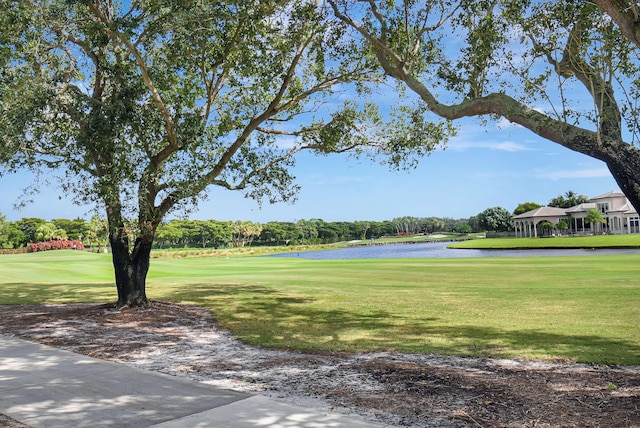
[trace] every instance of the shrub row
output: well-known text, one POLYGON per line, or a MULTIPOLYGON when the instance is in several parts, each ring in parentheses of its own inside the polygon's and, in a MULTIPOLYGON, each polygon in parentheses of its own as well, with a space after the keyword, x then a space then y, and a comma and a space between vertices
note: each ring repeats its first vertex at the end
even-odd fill
POLYGON ((26 247, 19 247, 21 248, 9 249, 0 249, 0 254, 19 254, 28 252, 26 247))
POLYGON ((65 250, 72 249, 83 250, 84 246, 82 242, 77 240, 52 240, 50 241, 34 243, 29 243, 27 246, 27 252, 38 252, 52 250, 65 250))

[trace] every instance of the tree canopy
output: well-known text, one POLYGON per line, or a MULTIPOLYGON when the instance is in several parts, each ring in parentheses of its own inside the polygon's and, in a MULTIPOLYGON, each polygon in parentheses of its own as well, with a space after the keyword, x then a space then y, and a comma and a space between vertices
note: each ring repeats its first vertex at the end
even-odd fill
POLYGON ((606 219, 602 212, 596 209, 589 209, 586 213, 584 220, 587 223, 594 224, 601 223, 599 224, 604 224, 606 223, 606 219))
POLYGON ((291 171, 295 153, 310 149, 320 154, 351 152, 383 157, 394 167, 412 164, 411 154, 423 155, 434 149, 451 132, 446 123, 428 123, 409 106, 400 106, 391 116, 392 125, 385 125, 374 104, 354 95, 366 93, 366 82, 379 79, 371 56, 363 56, 345 41, 344 25, 322 15, 314 2, 253 1, 183 2, 148 0, 120 3, 109 0, 10 0, 0 4, 0 24, 3 29, 0 41, 0 161, 5 172, 28 167, 38 173, 48 168, 59 175, 61 187, 82 202, 94 203, 106 210, 109 241, 112 249, 119 305, 146 304, 144 283, 149 266, 149 253, 158 226, 167 213, 197 204, 211 186, 240 191, 250 198, 271 203, 294 200, 298 189, 291 171), (350 97, 340 96, 349 87, 350 97))
POLYGON ((489 231, 504 232, 513 230, 513 225, 512 214, 507 210, 501 207, 491 207, 493 208, 488 208, 477 215, 477 219, 480 226, 483 230, 489 231))
POLYGON ((580 204, 589 202, 589 198, 585 195, 579 195, 574 192, 570 190, 554 198, 550 201, 548 205, 552 207, 563 208, 569 208, 580 204))
POLYGON ((559 145, 603 161, 633 206, 640 211, 640 151, 637 146, 640 135, 638 101, 640 85, 638 56, 640 27, 640 9, 636 2, 616 0, 585 1, 564 0, 546 1, 499 0, 480 1, 460 0, 379 2, 375 1, 327 0, 336 17, 353 28, 359 37, 357 46, 363 52, 375 56, 384 72, 418 95, 431 116, 453 121, 464 117, 503 118, 559 145))
POLYGON ((529 211, 542 207, 543 206, 539 204, 534 202, 523 202, 525 203, 520 203, 513 212, 514 215, 517 215, 522 214, 529 211))

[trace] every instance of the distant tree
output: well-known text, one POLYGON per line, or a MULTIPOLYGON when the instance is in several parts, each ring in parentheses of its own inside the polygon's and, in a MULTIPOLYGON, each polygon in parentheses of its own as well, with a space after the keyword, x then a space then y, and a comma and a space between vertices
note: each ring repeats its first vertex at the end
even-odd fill
POLYGON ((357 239, 366 239, 368 231, 370 230, 371 226, 371 222, 367 221, 359 221, 357 222, 361 231, 361 236, 357 239))
POLYGON ((482 227, 480 226, 479 221, 477 216, 471 216, 467 221, 471 227, 473 232, 478 232, 482 231, 482 227))
POLYGON ((38 226, 36 230, 35 237, 35 242, 41 242, 53 240, 67 239, 66 232, 62 229, 58 228, 54 223, 50 222, 46 222, 38 226))
POLYGON ((199 246, 202 248, 206 248, 208 244, 213 243, 219 238, 216 236, 219 232, 219 227, 218 223, 210 220, 209 221, 197 220, 192 220, 191 223, 192 227, 195 231, 197 236, 199 236, 199 246))
POLYGON ((513 230, 512 214, 507 210, 501 207, 492 207, 483 211, 477 215, 479 225, 483 230, 500 232, 513 230))
POLYGON ((525 203, 520 203, 516 208, 513 213, 515 215, 519 215, 529 211, 535 210, 536 209, 541 207, 543 206, 534 202, 523 202, 525 203))
POLYGON ((87 242, 91 247, 96 247, 105 246, 108 240, 108 225, 106 219, 101 218, 97 215, 93 215, 88 223, 87 238, 86 236, 87 242))
POLYGON ((455 224, 452 231, 458 233, 471 233, 472 231, 472 227, 467 222, 463 221, 459 221, 455 223, 455 224))
POLYGON ((556 227, 557 230, 561 231, 565 231, 569 229, 569 220, 567 219, 560 219, 557 224, 556 227))
POLYGON ((444 230, 446 223, 443 219, 436 217, 428 217, 421 220, 422 225, 422 230, 427 233, 431 233, 444 230))
POLYGON ((369 239, 374 238, 378 238, 384 236, 388 236, 392 235, 396 233, 396 228, 395 224, 391 221, 376 221, 370 222, 370 227, 365 238, 369 239))
POLYGON ((268 245, 288 245, 296 242, 299 237, 299 230, 295 223, 289 222, 277 222, 273 221, 265 224, 263 227, 260 238, 261 242, 268 245))
POLYGON ((599 224, 606 224, 606 220, 603 213, 596 209, 589 209, 585 214, 585 222, 591 224, 594 232, 595 233, 599 232, 599 224))
MULTIPOLYGON (((216 248, 226 246, 228 246, 231 241, 233 231, 231 222, 227 221, 223 221, 209 220, 207 222, 211 236, 212 243, 216 248)), ((260 224, 260 228, 262 227, 260 224)))
POLYGON ((167 223, 161 223, 158 227, 156 233, 156 241, 160 249, 166 246, 174 246, 181 240, 182 236, 182 232, 178 226, 173 222, 171 221, 167 223))
POLYGON ((6 217, 0 213, 0 248, 12 248, 13 246, 10 241, 10 229, 14 227, 10 223, 6 221, 6 217))
POLYGON ((7 248, 19 248, 23 246, 25 241, 26 241, 24 233, 16 227, 15 223, 11 223, 8 229, 8 233, 9 247, 7 248))
POLYGON ((68 239, 75 240, 81 240, 86 236, 88 228, 87 222, 83 219, 79 218, 72 220, 61 218, 50 220, 56 227, 65 231, 67 235, 68 239))
POLYGON ((569 190, 564 195, 560 195, 554 198, 547 204, 551 207, 564 208, 570 208, 580 204, 589 202, 589 198, 585 195, 579 195, 573 191, 569 190))
POLYGON ((402 217, 397 217, 392 220, 396 228, 396 233, 401 234, 406 234, 408 235, 421 233, 423 232, 421 223, 421 219, 415 217, 409 216, 402 217))
POLYGON ((322 220, 315 220, 314 222, 316 226, 317 236, 320 242, 327 243, 334 242, 338 240, 344 233, 348 233, 348 231, 343 224, 334 222, 325 222, 322 220))
POLYGON ((169 222, 179 231, 180 237, 178 240, 179 244, 184 247, 198 247, 200 244, 200 231, 196 227, 193 221, 188 219, 176 219, 169 222))
POLYGON ((180 245, 184 247, 205 248, 212 245, 218 247, 227 245, 231 240, 231 222, 226 221, 206 220, 175 219, 159 226, 158 230, 160 234, 158 239, 163 239, 170 245, 180 245))
POLYGON ((455 227, 456 224, 460 221, 465 221, 468 219, 456 219, 449 217, 443 217, 439 219, 443 222, 443 224, 441 230, 444 231, 452 232, 455 227))
POLYGON ((543 221, 537 226, 541 229, 543 237, 544 236, 551 236, 556 227, 554 224, 548 221, 543 221))
POLYGON ((36 242, 36 231, 38 227, 47 222, 43 219, 39 218, 23 218, 13 223, 22 233, 24 238, 21 245, 26 245, 29 243, 36 242))
POLYGON ((236 221, 231 224, 231 239, 230 244, 234 247, 241 247, 250 246, 254 239, 259 236, 262 230, 262 225, 258 223, 254 223, 250 221, 236 221))
POLYGON ((315 242, 318 237, 317 222, 309 220, 302 219, 295 222, 298 229, 298 238, 300 242, 309 244, 315 242))

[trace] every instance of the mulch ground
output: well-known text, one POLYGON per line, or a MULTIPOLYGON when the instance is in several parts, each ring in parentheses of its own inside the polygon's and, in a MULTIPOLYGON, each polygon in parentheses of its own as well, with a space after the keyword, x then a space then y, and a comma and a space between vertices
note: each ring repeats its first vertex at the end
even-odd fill
MULTIPOLYGON (((290 374, 286 382, 277 382, 266 375, 262 380, 272 392, 280 392, 283 397, 305 394, 325 401, 333 408, 350 411, 394 426, 436 427, 640 427, 640 368, 590 365, 561 362, 477 359, 399 354, 332 354, 328 355, 295 353, 295 363, 301 374, 290 374), (316 369, 321 361, 331 361, 332 369, 327 369, 323 379, 310 377, 301 368, 316 369)), ((155 301, 152 307, 113 311, 104 306, 92 304, 0 306, 0 333, 22 338, 104 359, 122 362, 132 361, 150 349, 157 353, 164 347, 175 353, 177 346, 194 346, 185 340, 185 329, 195 334, 219 328, 206 308, 155 301)), ((200 378, 214 375, 225 362, 212 357, 204 362, 179 365, 185 373, 198 372, 200 378)), ((270 356, 270 361, 260 360, 252 369, 258 370, 291 363, 270 356)), ((0 415, 0 426, 23 427, 20 423, 0 415)))

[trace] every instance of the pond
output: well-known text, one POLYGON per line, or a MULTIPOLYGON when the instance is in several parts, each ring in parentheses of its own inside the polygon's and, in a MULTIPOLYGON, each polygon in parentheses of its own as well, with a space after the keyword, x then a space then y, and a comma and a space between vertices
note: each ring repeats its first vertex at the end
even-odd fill
POLYGON ((372 258, 463 258, 486 257, 561 256, 604 255, 617 254, 640 254, 640 249, 538 249, 516 250, 488 250, 466 249, 452 249, 446 248, 449 242, 435 242, 431 243, 375 245, 367 245, 348 247, 343 249, 277 254, 268 257, 298 257, 317 260, 359 259, 372 258))

